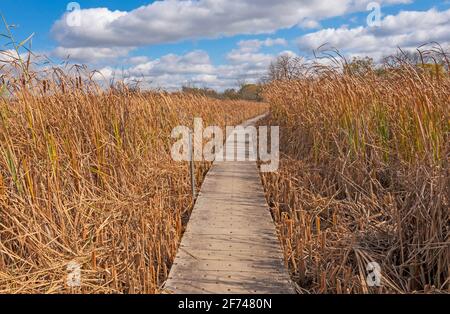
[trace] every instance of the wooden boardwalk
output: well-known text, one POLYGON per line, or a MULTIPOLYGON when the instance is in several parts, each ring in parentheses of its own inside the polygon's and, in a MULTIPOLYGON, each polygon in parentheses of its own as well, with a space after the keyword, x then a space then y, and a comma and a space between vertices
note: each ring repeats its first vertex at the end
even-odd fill
MULTIPOLYGON (((268 206, 266 202, 256 162, 248 161, 216 161, 206 177, 181 243, 179 250, 164 289, 169 293, 199 294, 205 293, 212 294, 284 294, 295 293, 283 261, 280 245, 268 206)), ((237 149, 247 149, 245 144, 237 141, 237 149)), ((245 125, 255 123, 257 119, 249 120, 245 125)))

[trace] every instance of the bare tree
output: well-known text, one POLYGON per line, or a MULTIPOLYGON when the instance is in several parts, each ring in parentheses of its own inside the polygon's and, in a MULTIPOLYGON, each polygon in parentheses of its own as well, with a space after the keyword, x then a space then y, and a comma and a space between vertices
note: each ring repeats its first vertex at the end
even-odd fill
POLYGON ((303 62, 303 58, 293 56, 288 54, 284 54, 279 56, 276 60, 271 63, 269 67, 267 81, 279 80, 292 80, 300 78, 302 74, 303 62))

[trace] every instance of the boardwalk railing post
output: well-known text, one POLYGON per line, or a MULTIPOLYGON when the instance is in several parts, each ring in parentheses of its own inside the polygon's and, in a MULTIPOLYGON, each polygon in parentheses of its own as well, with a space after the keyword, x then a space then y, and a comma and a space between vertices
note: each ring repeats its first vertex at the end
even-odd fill
POLYGON ((190 131, 189 138, 189 151, 190 157, 189 155, 190 165, 190 173, 191 183, 192 195, 194 201, 196 197, 196 190, 195 173, 194 154, 194 142, 193 137, 194 135, 192 131, 190 131))

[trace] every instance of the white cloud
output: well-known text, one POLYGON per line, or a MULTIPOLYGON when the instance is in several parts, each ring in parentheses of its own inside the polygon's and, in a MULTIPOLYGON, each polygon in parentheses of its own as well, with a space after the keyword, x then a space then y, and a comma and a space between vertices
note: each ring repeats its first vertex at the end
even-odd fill
POLYGON ((296 57, 300 57, 297 55, 298 54, 290 50, 286 50, 281 52, 277 55, 280 56, 286 55, 293 58, 296 57))
MULTIPOLYGON (((293 27, 299 25, 312 25, 311 22, 359 10, 366 10, 365 6, 371 0, 337 0, 332 2, 326 1, 300 0, 242 0, 238 1, 222 0, 188 0, 184 1, 166 0, 152 3, 127 12, 123 11, 111 11, 106 8, 85 9, 78 12, 72 12, 65 15, 53 25, 52 32, 55 39, 64 47, 111 47, 126 46, 131 47, 152 44, 175 42, 188 39, 211 38, 241 34, 256 34, 271 33, 280 29, 293 27), (80 26, 68 26, 67 17, 75 14, 80 14, 80 26)), ((379 3, 403 3, 409 0, 384 0, 379 3)))
POLYGON ((270 63, 271 59, 272 59, 272 55, 268 54, 258 53, 246 52, 242 52, 238 50, 234 50, 227 55, 227 60, 231 62, 229 63, 235 64, 250 63, 254 64, 263 63, 265 64, 270 63))
MULTIPOLYGON (((118 79, 124 78, 127 82, 139 80, 143 82, 141 86, 145 87, 162 88, 172 90, 178 89, 184 85, 194 85, 200 87, 209 87, 219 90, 223 90, 227 88, 237 87, 238 83, 244 81, 251 83, 256 82, 265 75, 268 67, 275 55, 261 53, 260 50, 263 46, 284 45, 286 40, 279 38, 259 41, 243 41, 239 43, 237 49, 232 50, 227 56, 228 63, 221 65, 213 65, 209 55, 204 51, 199 50, 190 52, 183 55, 171 54, 165 55, 157 59, 149 60, 142 59, 144 62, 134 65, 125 69, 106 67, 100 70, 100 74, 95 75, 95 79, 108 82, 113 78, 118 79), (250 43, 254 44, 258 42, 255 49, 250 43), (251 45, 252 49, 248 50, 251 45)), ((282 52, 293 54, 293 52, 282 52)))
POLYGON ((287 40, 283 38, 268 38, 264 40, 252 39, 254 40, 243 40, 237 43, 239 47, 238 51, 244 53, 246 53, 258 51, 263 47, 284 46, 288 44, 287 40))
POLYGON ((300 23, 300 27, 307 29, 315 29, 320 28, 321 25, 320 24, 318 21, 310 19, 307 19, 300 23))
POLYGON ((72 48, 58 47, 52 51, 52 55, 63 59, 68 58, 73 61, 95 63, 109 60, 114 59, 121 57, 126 57, 132 49, 127 47, 114 47, 110 48, 94 47, 84 47, 72 48))
POLYGON ((108 84, 110 80, 116 76, 115 71, 116 70, 110 67, 105 67, 101 69, 96 71, 92 77, 95 80, 103 82, 108 84))
POLYGON ((268 38, 264 41, 263 42, 263 46, 271 47, 274 46, 285 46, 288 44, 286 39, 282 38, 278 38, 272 39, 273 38, 268 38))
POLYGON ((297 42, 301 50, 309 52, 324 44, 334 47, 351 56, 370 56, 376 59, 395 53, 398 48, 406 49, 414 49, 423 44, 431 42, 436 42, 445 45, 450 43, 450 9, 445 11, 439 11, 435 9, 431 9, 427 11, 405 11, 395 15, 386 16, 382 21, 380 27, 365 27, 361 26, 353 28, 346 27, 325 29, 299 37, 297 42))
MULTIPOLYGON (((97 62, 103 60, 119 59, 124 65, 124 71, 106 67, 101 71, 107 79, 124 75, 127 80, 142 80, 151 86, 175 89, 187 84, 212 87, 220 90, 236 86, 237 81, 255 82, 265 74, 268 66, 275 56, 263 48, 278 46, 285 47, 289 44, 284 38, 269 37, 262 40, 257 39, 240 41, 226 56, 227 64, 214 65, 206 52, 199 50, 183 54, 168 54, 156 59, 150 59, 144 56, 128 57, 130 51, 140 46, 173 42, 191 39, 212 38, 242 34, 262 34, 272 33, 280 29, 297 26, 306 29, 319 28, 322 19, 358 11, 365 11, 368 0, 339 0, 331 2, 307 0, 243 0, 239 1, 221 0, 167 0, 155 2, 131 11, 114 11, 104 8, 81 10, 81 27, 69 27, 63 17, 53 25, 52 33, 60 46, 54 51, 54 55, 62 57, 70 54, 72 58, 88 62, 97 62)), ((340 49, 349 55, 369 55, 377 58, 396 50, 397 46, 404 47, 415 47, 428 41, 450 42, 449 29, 450 10, 441 12, 433 9, 425 12, 402 12, 394 16, 390 15, 383 19, 381 27, 373 28, 362 26, 351 28, 344 26, 312 32, 298 39, 299 46, 302 50, 310 52, 325 43, 340 49)), ((411 2, 408 0, 383 0, 381 4, 411 2)), ((291 50, 283 52, 296 56, 291 50)))
POLYGON ((153 86, 162 87, 170 89, 176 89, 189 82, 194 82, 200 84, 212 82, 214 77, 215 68, 212 64, 209 56, 205 51, 197 50, 183 55, 169 54, 163 56, 157 59, 151 60, 148 57, 142 56, 121 59, 122 65, 115 68, 110 66, 106 66, 101 69, 94 76, 96 80, 107 83, 112 79, 124 79, 128 81, 141 80, 145 83, 152 82, 153 86))
POLYGON ((212 64, 209 56, 205 51, 196 50, 183 55, 169 54, 153 60, 149 60, 142 58, 143 62, 125 69, 114 69, 110 67, 106 67, 100 70, 101 73, 95 77, 97 80, 109 82, 112 78, 121 79, 125 79, 125 81, 142 81, 142 87, 162 88, 171 90, 178 89, 183 85, 192 84, 203 86, 208 86, 217 84, 216 68, 212 64))
POLYGON ((130 75, 141 75, 148 76, 152 75, 156 76, 166 74, 172 75, 173 74, 193 75, 198 74, 211 74, 214 70, 208 54, 203 51, 194 51, 181 56, 174 54, 169 54, 162 57, 133 67, 129 69, 130 75))
POLYGON ((146 56, 134 56, 136 57, 131 57, 127 59, 127 62, 133 65, 144 63, 145 63, 149 62, 149 58, 146 56))
POLYGON ((245 81, 253 84, 264 76, 271 62, 276 57, 272 54, 260 52, 263 47, 283 46, 287 46, 287 40, 283 38, 268 38, 264 40, 246 40, 238 42, 238 48, 229 52, 226 57, 228 64, 218 68, 219 72, 219 79, 223 80, 229 85, 234 85, 239 81, 245 81))

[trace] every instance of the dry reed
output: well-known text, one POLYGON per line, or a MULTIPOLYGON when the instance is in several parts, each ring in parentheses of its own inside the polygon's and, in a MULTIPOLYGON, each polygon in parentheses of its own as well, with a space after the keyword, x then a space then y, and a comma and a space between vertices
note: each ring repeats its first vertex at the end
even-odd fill
MULTIPOLYGON (((202 117, 206 124, 221 125, 237 123, 267 110, 263 104, 241 101, 223 101, 178 93, 138 92, 120 84, 104 90, 92 81, 92 75, 74 67, 70 75, 59 69, 53 69, 45 74, 28 71, 26 80, 17 64, 10 63, 2 71, 1 81, 8 94, 0 97, 0 293, 156 293, 167 276, 193 202, 189 186, 188 164, 174 162, 170 155, 172 128, 178 125, 192 126, 193 117, 202 117), (81 287, 67 287, 68 265, 71 260, 81 264, 81 287)), ((197 183, 201 183, 209 165, 205 163, 197 163, 197 183)))
POLYGON ((301 293, 377 293, 448 292, 450 288, 450 262, 449 193, 450 179, 448 163, 450 155, 449 142, 450 76, 446 73, 431 73, 407 62, 397 60, 395 66, 387 66, 381 71, 355 75, 326 67, 307 68, 303 79, 273 82, 265 88, 265 98, 271 105, 272 117, 267 123, 281 126, 282 161, 279 172, 262 176, 284 247, 285 257, 301 293), (381 287, 369 287, 366 282, 368 261, 380 263, 383 278, 381 287))

